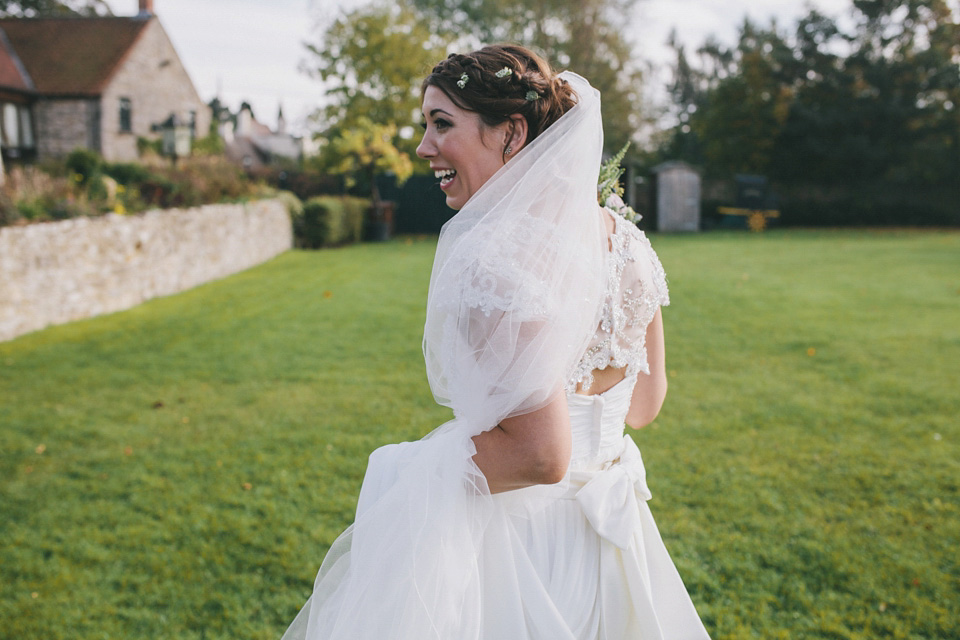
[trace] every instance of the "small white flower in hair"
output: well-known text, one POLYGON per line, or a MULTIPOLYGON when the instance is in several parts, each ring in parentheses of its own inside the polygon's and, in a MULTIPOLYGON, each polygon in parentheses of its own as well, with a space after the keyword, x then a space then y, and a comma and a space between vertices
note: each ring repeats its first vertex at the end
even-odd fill
POLYGON ((505 67, 500 70, 496 72, 495 76, 501 79, 512 75, 513 71, 509 67, 505 67))
POLYGON ((540 94, 533 90, 529 90, 525 95, 525 99, 532 102, 537 100, 541 97, 540 94))
POLYGON ((461 89, 465 88, 466 84, 468 83, 469 79, 468 75, 464 72, 459 79, 456 84, 461 89))

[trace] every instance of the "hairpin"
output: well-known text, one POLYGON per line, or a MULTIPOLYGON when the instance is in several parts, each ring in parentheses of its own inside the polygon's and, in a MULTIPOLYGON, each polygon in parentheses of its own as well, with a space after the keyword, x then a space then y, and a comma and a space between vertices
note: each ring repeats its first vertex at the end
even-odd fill
POLYGON ((469 80, 468 76, 464 71, 460 77, 456 84, 460 89, 464 89, 469 80))
POLYGON ((525 99, 532 102, 537 100, 541 97, 540 94, 533 90, 529 90, 525 95, 525 99))
POLYGON ((509 67, 505 67, 495 73, 496 77, 501 79, 512 75, 513 71, 509 67))

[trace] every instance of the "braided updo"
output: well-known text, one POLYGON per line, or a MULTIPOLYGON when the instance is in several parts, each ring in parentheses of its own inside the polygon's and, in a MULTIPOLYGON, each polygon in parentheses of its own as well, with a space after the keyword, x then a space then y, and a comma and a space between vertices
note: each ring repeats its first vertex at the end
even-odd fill
POLYGON ((522 45, 488 45, 469 54, 452 54, 436 65, 421 85, 421 99, 428 86, 436 86, 458 107, 478 114, 482 122, 488 126, 495 126, 507 121, 513 113, 522 115, 527 122, 529 143, 577 103, 577 95, 566 81, 558 77, 545 60, 522 45))

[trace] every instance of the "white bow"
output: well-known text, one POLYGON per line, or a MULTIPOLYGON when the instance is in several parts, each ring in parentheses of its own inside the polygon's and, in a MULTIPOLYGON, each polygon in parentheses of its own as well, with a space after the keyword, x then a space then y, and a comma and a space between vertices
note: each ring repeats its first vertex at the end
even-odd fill
POLYGON ((652 496, 647 485, 645 470, 640 452, 633 439, 624 435, 624 449, 618 461, 607 468, 592 474, 575 496, 589 522, 599 535, 622 549, 626 549, 634 532, 640 525, 640 517, 636 499, 649 500, 652 496))

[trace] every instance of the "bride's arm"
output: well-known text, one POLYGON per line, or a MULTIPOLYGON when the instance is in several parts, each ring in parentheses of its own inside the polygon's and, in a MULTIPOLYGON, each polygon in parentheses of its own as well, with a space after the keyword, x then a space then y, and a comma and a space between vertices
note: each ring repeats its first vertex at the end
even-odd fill
POLYGON ((525 414, 504 419, 499 425, 473 438, 477 452, 473 459, 485 476, 490 492, 497 493, 539 484, 550 484, 558 482, 563 478, 569 465, 572 447, 568 408, 565 394, 561 392, 549 403, 541 409, 525 414))
POLYGON ((645 426, 650 423, 657 417, 664 401, 667 389, 667 380, 665 368, 665 354, 664 335, 661 310, 657 309, 654 317, 646 329, 645 343, 650 375, 640 373, 633 393, 629 410, 626 417, 626 424, 635 429, 645 426))

